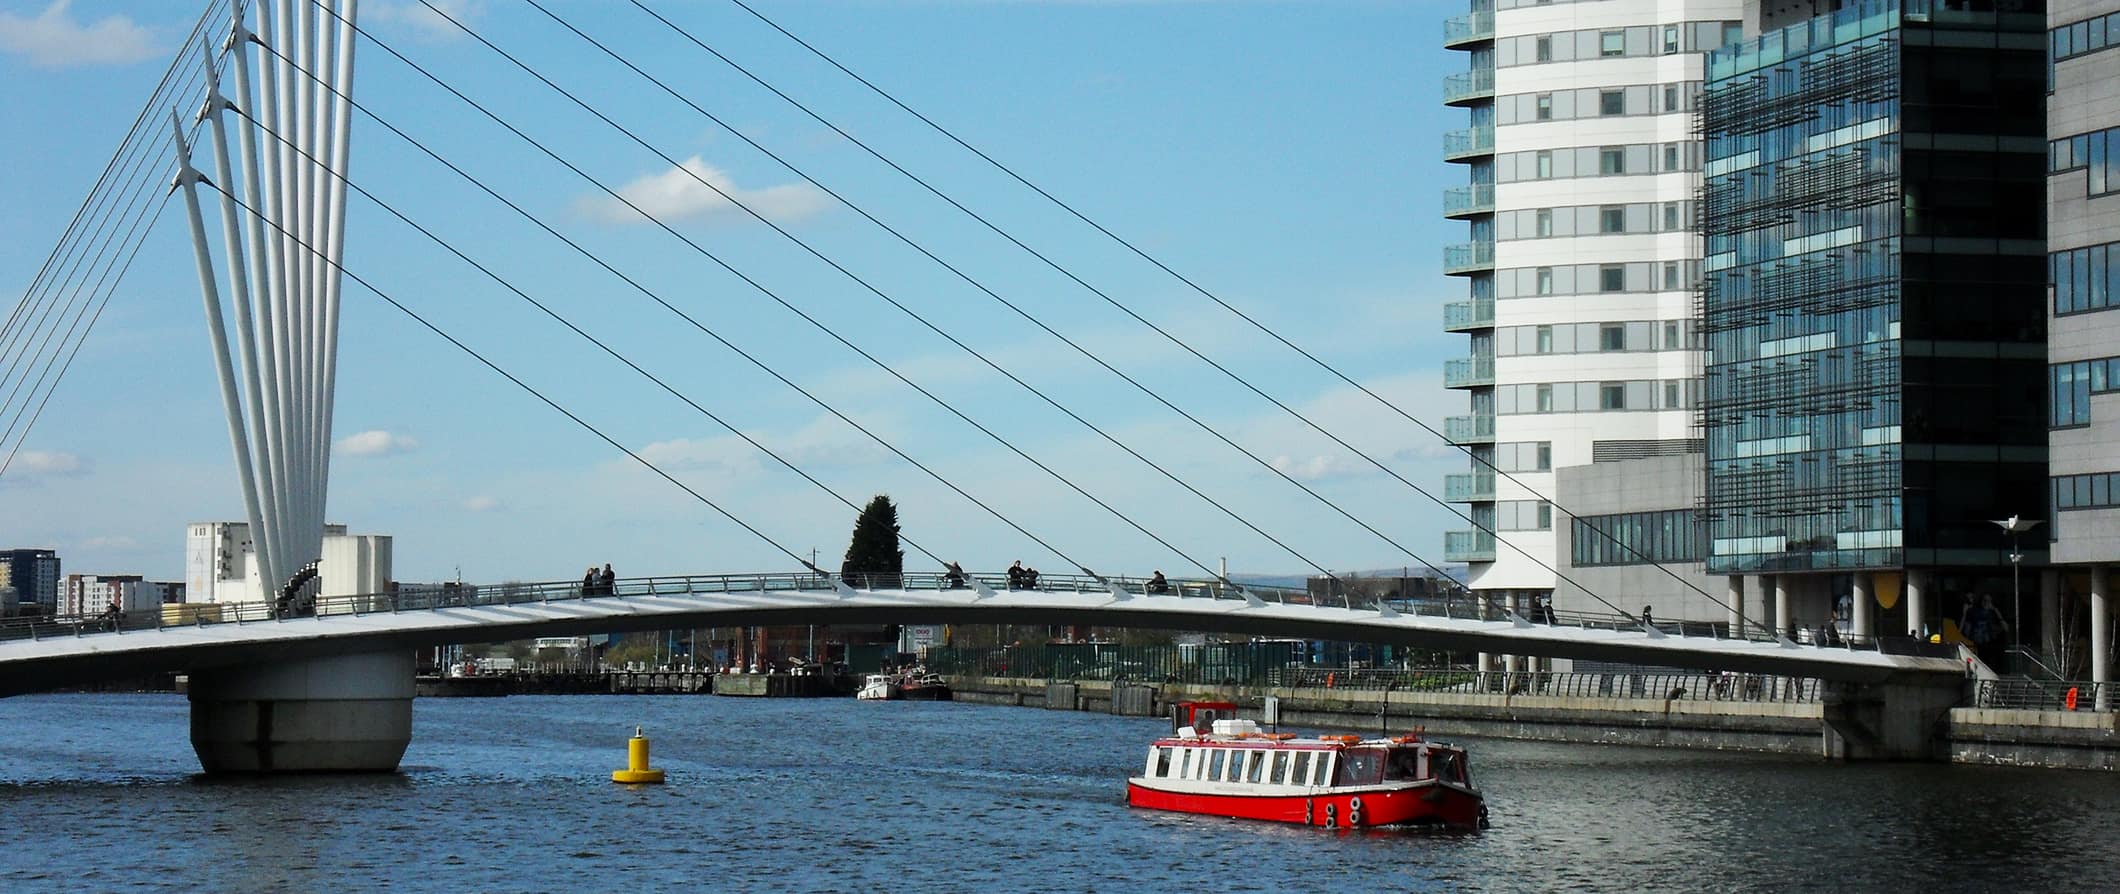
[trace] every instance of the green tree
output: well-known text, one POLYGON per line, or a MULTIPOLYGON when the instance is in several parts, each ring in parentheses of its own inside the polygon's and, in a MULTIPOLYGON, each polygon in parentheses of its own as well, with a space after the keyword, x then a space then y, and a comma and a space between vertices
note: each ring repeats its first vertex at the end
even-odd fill
POLYGON ((887 495, 878 495, 870 501, 857 518, 840 573, 854 585, 876 588, 894 588, 900 585, 904 558, 899 539, 899 528, 896 508, 887 495))

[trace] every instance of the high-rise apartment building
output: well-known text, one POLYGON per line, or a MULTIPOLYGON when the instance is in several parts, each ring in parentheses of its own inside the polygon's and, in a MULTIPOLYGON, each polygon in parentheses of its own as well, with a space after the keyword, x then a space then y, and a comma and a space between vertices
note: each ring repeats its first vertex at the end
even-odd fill
POLYGON ((1695 226, 1701 157, 1694 121, 1706 51, 1741 39, 1743 0, 1475 0, 1471 13, 1445 22, 1445 45, 1468 53, 1469 69, 1445 80, 1445 102, 1468 110, 1470 127, 1445 134, 1445 157, 1468 166, 1468 184, 1445 192, 1445 216, 1468 221, 1470 241, 1445 247, 1444 273, 1465 279, 1468 298, 1445 306, 1445 329, 1468 334, 1469 356, 1447 362, 1445 386, 1467 391, 1470 414, 1446 420, 1446 437, 1476 454, 1468 470, 1445 481, 1446 498, 1466 506, 1475 528, 1446 533, 1445 559, 1468 564, 1472 588, 1513 600, 1547 594, 1556 587, 1557 531, 1568 523, 1553 506, 1556 469, 1601 461, 1677 456, 1700 450, 1693 420, 1700 366, 1694 307, 1701 255, 1695 226))
MULTIPOLYGON (((2085 673, 2098 682, 2112 681, 2111 566, 2120 563, 2120 396, 2120 270, 2120 0, 2048 0, 2047 203, 2049 282, 2048 432, 2053 513, 2049 530, 2052 560, 2067 573, 2066 599, 2056 613, 2072 622, 2055 628, 2042 645, 2070 677, 2085 673), (2088 598, 2087 624, 2075 626, 2077 597, 2088 598)), ((2099 686, 2098 708, 2106 708, 2109 695, 2099 686)))
POLYGON ((1980 641, 1991 659, 2016 639, 2035 642, 2042 619, 2046 539, 2020 529, 2046 517, 2045 342, 2042 173, 2045 17, 2037 0, 1859 0, 1831 4, 1778 2, 1761 14, 1758 37, 1710 56, 1701 113, 1705 137, 1702 330, 1707 350, 1702 394, 1709 573, 1728 576, 1730 596, 1781 631, 1813 631, 1838 611, 1856 633, 1938 633, 1980 641), (1996 524, 2018 517, 2015 534, 1996 524), (2013 576, 2013 555, 2029 572, 2013 576))
POLYGON ((11 549, 0 551, 0 586, 12 587, 16 592, 19 610, 30 611, 30 606, 39 606, 41 612, 48 614, 56 610, 60 598, 61 561, 53 549, 11 549))

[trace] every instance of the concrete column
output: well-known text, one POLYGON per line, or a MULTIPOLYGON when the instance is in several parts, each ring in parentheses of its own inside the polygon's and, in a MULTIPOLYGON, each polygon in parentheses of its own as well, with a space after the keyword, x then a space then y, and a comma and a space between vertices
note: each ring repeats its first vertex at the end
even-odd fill
POLYGON ((1776 575, 1774 579, 1773 594, 1774 600, 1773 623, 1773 632, 1778 636, 1785 636, 1793 619, 1791 604, 1791 586, 1795 583, 1790 575, 1776 575))
POLYGON ((1871 573, 1866 571, 1856 571, 1853 576, 1852 602, 1850 623, 1852 635, 1863 637, 1874 635, 1875 600, 1872 591, 1873 578, 1871 573))
POLYGON ((1743 638, 1746 623, 1744 607, 1745 589, 1743 575, 1730 575, 1727 579, 1728 626, 1730 635, 1734 638, 1743 638))
POLYGON ((352 772, 394 772, 410 742, 414 691, 414 653, 408 650, 315 658, 263 665, 212 669, 190 675, 191 742, 203 768, 210 773, 352 772))
MULTIPOLYGON (((1509 590, 1505 592, 1503 605, 1508 613, 1521 617, 1523 613, 1522 598, 1522 592, 1517 590, 1509 590)), ((1505 672, 1511 676, 1510 684, 1513 686, 1515 676, 1524 670, 1524 661, 1522 656, 1512 654, 1504 656, 1503 663, 1505 672)))
POLYGON ((2040 607, 2038 619, 2041 634, 2039 646, 2043 655, 2057 661, 2062 649, 2061 573, 2057 568, 2043 569, 2040 576, 2040 607))
MULTIPOLYGON (((2113 632, 2107 566, 2097 565, 2091 567, 2091 656, 2092 678, 2095 683, 2108 684, 2112 679, 2110 639, 2113 632)), ((2111 703, 2107 685, 2098 685, 2094 707, 2106 711, 2111 703)))
POLYGON ((1907 568, 1904 573, 1904 590, 1903 597, 1906 605, 1908 634, 1919 638, 1926 637, 1925 628, 1927 624, 1927 609, 1924 592, 1927 581, 1927 573, 1921 569, 1907 568))

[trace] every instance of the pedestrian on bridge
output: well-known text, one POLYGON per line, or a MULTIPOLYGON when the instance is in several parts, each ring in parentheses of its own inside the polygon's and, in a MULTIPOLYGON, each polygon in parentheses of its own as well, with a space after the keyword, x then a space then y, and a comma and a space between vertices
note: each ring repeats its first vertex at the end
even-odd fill
POLYGON ((945 589, 959 589, 964 587, 966 583, 966 575, 958 563, 952 561, 947 566, 944 577, 945 589))
POLYGON ((613 595, 615 591, 615 583, 616 577, 611 565, 607 562, 600 575, 600 591, 605 595, 613 595))
POLYGON ((1652 607, 1649 605, 1645 605, 1641 614, 1641 622, 1643 627, 1649 629, 1654 629, 1654 623, 1652 613, 1652 607))
POLYGON ((1024 582, 1025 570, 1020 559, 1015 561, 1007 571, 1008 588, 1012 590, 1025 588, 1024 582))
POLYGON ((1150 594, 1167 594, 1170 590, 1168 582, 1161 570, 1156 570, 1146 585, 1146 592, 1150 594))

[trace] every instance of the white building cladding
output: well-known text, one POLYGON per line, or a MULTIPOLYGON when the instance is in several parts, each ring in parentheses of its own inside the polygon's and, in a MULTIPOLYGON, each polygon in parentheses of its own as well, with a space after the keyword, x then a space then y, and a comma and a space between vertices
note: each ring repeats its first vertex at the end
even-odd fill
POLYGON ((1445 247, 1445 273, 1467 278, 1468 299, 1445 306, 1445 329, 1469 334, 1469 356, 1446 366, 1445 386, 1468 391, 1470 413, 1446 422, 1446 436, 1476 453, 1469 471, 1445 482, 1450 500, 1466 504, 1477 528, 1446 534, 1447 560, 1468 563, 1473 588, 1526 596, 1554 588, 1558 532, 1568 523, 1550 504, 1557 467, 1698 450, 1692 409, 1701 367, 1693 320, 1701 251, 1693 226, 1701 158, 1693 120, 1706 51, 1741 38, 1743 0, 1474 0, 1473 12, 1445 23, 1445 45, 1470 53, 1470 69, 1445 80, 1445 102, 1469 109, 1471 128, 1445 135, 1445 157, 1468 166, 1470 184, 1446 192, 1445 215, 1467 221, 1472 241, 1445 247))

